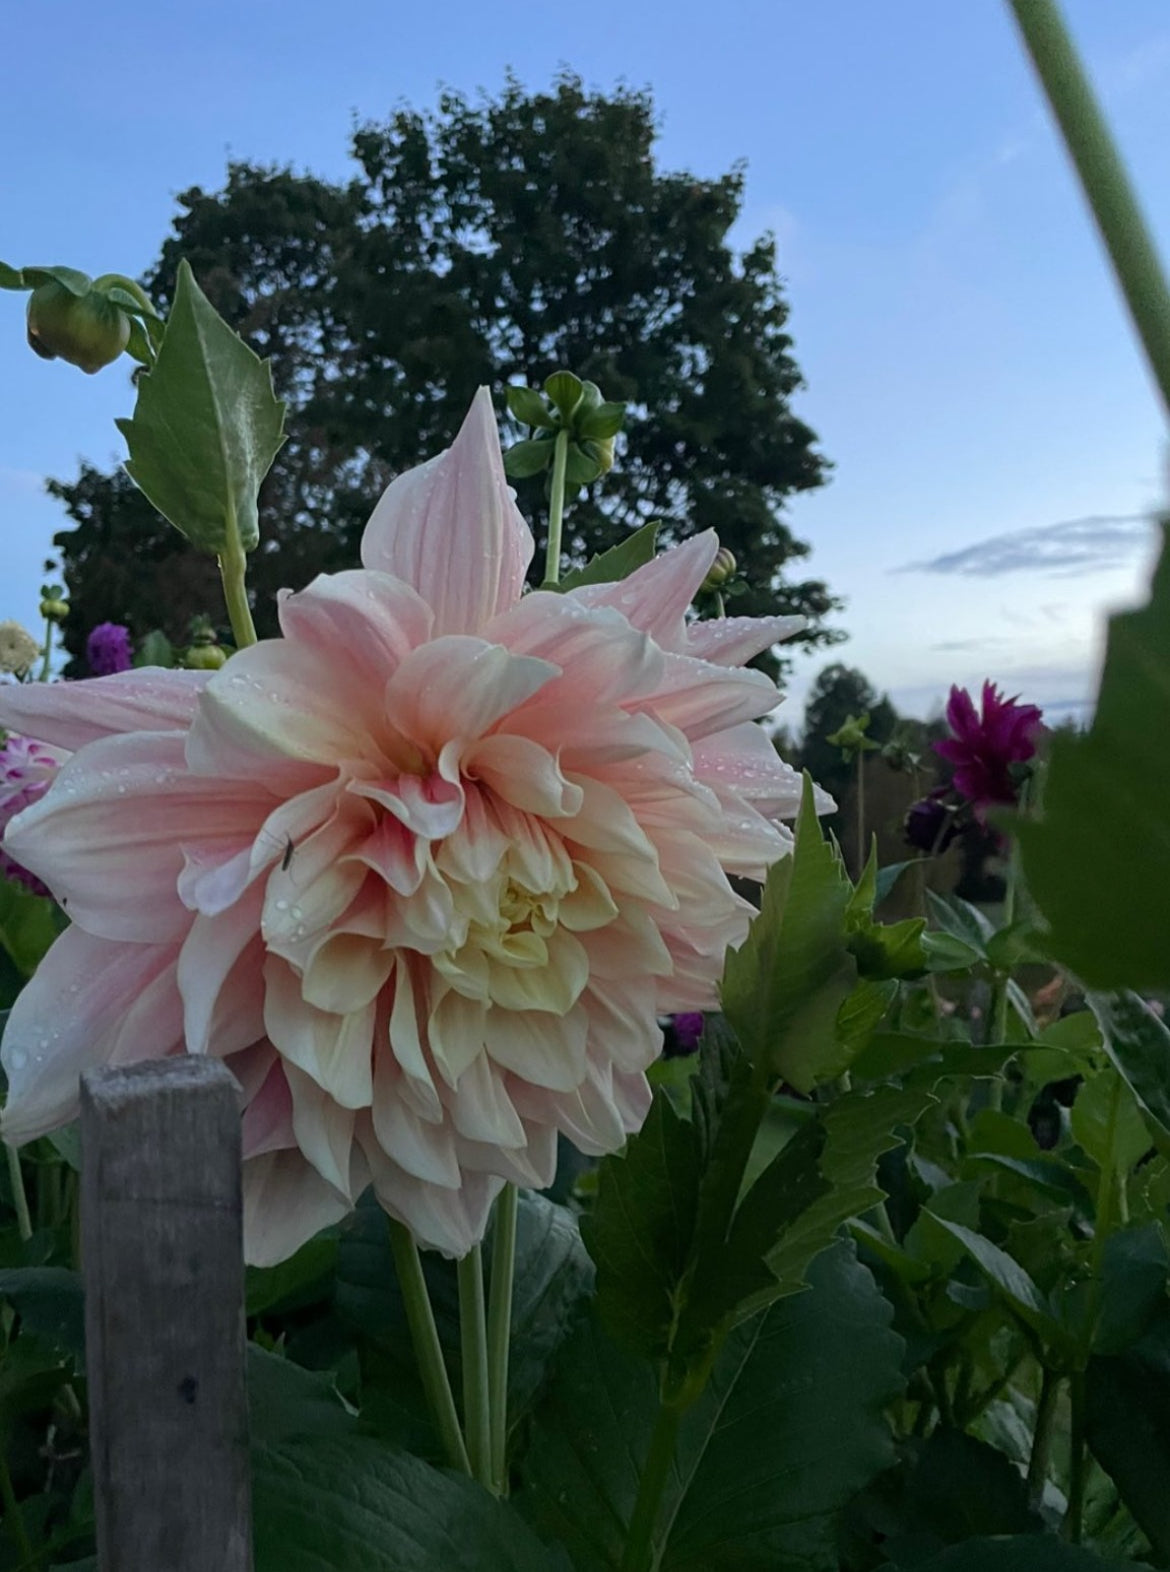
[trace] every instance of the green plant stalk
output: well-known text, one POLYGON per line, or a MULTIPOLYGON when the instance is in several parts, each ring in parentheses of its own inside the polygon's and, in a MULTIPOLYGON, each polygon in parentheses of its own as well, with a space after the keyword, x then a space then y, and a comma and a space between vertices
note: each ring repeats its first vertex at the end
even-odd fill
POLYGON ((499 1494, 507 1493, 507 1406, 508 1370, 513 1294, 518 1197, 516 1186, 510 1183, 505 1185, 496 1203, 487 1324, 488 1366, 488 1399, 491 1424, 491 1472, 494 1490, 499 1494))
POLYGON ((224 591, 226 605, 237 650, 258 643, 247 594, 246 583, 247 558, 240 541, 234 509, 231 509, 227 524, 227 533, 224 547, 217 559, 224 591))
POLYGON ((1085 1496, 1088 1470, 1088 1456, 1086 1436, 1086 1378, 1084 1370, 1074 1371, 1070 1378, 1071 1433, 1070 1438, 1070 1471, 1067 1509, 1062 1530, 1065 1538, 1074 1544, 1080 1544, 1082 1539, 1085 1496))
POLYGON ((859 749, 857 753, 856 770, 856 825, 857 845, 855 878, 860 881, 866 864, 865 831, 865 749, 859 749))
POLYGON ((3 1505, 5 1523, 9 1525, 23 1564, 34 1567, 42 1565, 42 1557, 34 1548, 30 1541, 19 1503, 16 1496, 7 1462, 4 1445, 0 1444, 0 1501, 3 1505))
POLYGON ((568 446, 570 438, 568 429, 562 429, 556 436, 550 488, 549 520, 544 583, 553 584, 559 583, 568 446))
POLYGON ((51 670, 51 660, 53 644, 53 622, 52 618, 45 618, 45 635, 43 649, 43 658, 39 675, 37 680, 41 682, 49 681, 51 670))
POLYGON ((22 1242, 27 1242, 32 1236, 32 1224, 19 1155, 17 1149, 6 1143, 6 1149, 9 1177, 17 1219, 19 1235, 22 1242))
POLYGON ((655 1543, 655 1531, 660 1514, 662 1495, 674 1458, 681 1411, 678 1406, 663 1404, 660 1408, 643 1468, 619 1572, 655 1572, 661 1553, 655 1543))
POLYGON ((463 1373, 464 1427, 472 1474, 486 1488, 493 1489, 491 1436, 492 1420, 489 1391, 488 1354, 481 1247, 477 1245, 457 1263, 463 1373))
POLYGON ((1050 1461, 1061 1379, 1053 1370, 1045 1366, 1042 1372, 1041 1390, 1037 1404, 1032 1443, 1026 1478, 1028 1504, 1034 1510, 1038 1510, 1042 1501, 1050 1461))
POLYGON ((416 1244, 408 1229, 391 1217, 388 1221, 392 1252, 423 1387, 444 1448, 449 1467, 470 1474, 471 1468, 463 1438, 416 1244))
POLYGON ((1153 241, 1124 166, 1055 0, 1008 0, 1085 193, 1165 405, 1170 415, 1170 290, 1153 241))

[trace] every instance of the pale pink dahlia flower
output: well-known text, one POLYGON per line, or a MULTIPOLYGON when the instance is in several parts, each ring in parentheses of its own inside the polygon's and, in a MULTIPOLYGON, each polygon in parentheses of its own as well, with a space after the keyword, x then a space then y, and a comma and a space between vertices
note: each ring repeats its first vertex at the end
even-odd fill
POLYGON ((14 1006, 2 1047, 11 1090, 2 1132, 19 1144, 71 1118, 84 1069, 186 1051, 225 1058, 244 1088, 246 1245, 251 1261, 274 1262, 344 1214, 367 1183, 422 1243, 461 1256, 482 1236, 491 1202, 505 1180, 541 1187, 552 1180, 558 1131, 587 1153, 612 1152, 642 1121, 650 1099, 644 1072, 662 1046, 657 1015, 712 1008, 727 946, 743 941, 752 908, 730 888, 728 873, 757 878, 789 848, 800 785, 753 721, 778 702, 771 680, 737 664, 800 626, 800 618, 684 620, 719 545, 710 532, 666 553, 623 582, 569 593, 521 593, 534 544, 504 479, 492 404, 482 390, 451 450, 392 483, 364 532, 361 570, 322 577, 280 602, 282 637, 240 651, 216 674, 142 669, 77 683, 0 690, 0 722, 73 752, 47 794, 8 827, 7 849, 48 884, 74 919, 14 1006))

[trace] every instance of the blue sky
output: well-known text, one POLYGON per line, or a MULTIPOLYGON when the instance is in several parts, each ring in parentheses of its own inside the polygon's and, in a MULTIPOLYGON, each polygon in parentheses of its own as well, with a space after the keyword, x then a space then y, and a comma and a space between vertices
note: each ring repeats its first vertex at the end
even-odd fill
MULTIPOLYGON (((791 504, 790 525, 814 547, 808 566, 849 603, 837 622, 852 636, 834 655, 859 666, 907 712, 928 713, 950 685, 992 677, 1056 713, 1091 693, 1104 612, 1141 594, 1153 537, 1145 518, 1167 497, 1166 428, 1118 295, 1004 6, 999 1, 731 0, 587 9, 452 0, 433 6, 337 0, 327 8, 289 0, 163 8, 112 0, 99 8, 64 0, 49 19, 39 6, 10 9, 0 67, 0 258, 137 274, 151 262, 169 227, 178 190, 221 185, 228 157, 280 162, 344 178, 352 122, 381 117, 400 102, 430 107, 440 85, 497 92, 509 66, 527 87, 545 87, 567 65, 594 87, 649 86, 662 122, 659 164, 713 177, 745 159, 748 185, 740 241, 773 229, 789 294, 796 355, 808 383, 796 403, 835 466, 831 485, 791 504)), ((107 465, 122 456, 113 416, 129 412, 132 391, 119 369, 94 378, 34 358, 23 343, 23 296, 0 294, 0 614, 33 625, 42 562, 64 515, 42 492, 45 475, 72 476, 79 456, 107 465)), ((1066 14, 1107 108, 1164 255, 1170 248, 1170 15, 1163 0, 1067 0, 1066 14)), ((793 684, 793 706, 826 658, 802 660, 793 684)))

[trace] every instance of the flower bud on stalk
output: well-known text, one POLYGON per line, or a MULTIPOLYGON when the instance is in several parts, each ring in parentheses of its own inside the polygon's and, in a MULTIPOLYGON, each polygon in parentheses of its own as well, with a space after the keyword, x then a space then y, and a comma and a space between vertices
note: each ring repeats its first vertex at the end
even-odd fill
POLYGON ((58 281, 49 281, 32 290, 27 309, 28 341, 31 348, 44 359, 62 359, 89 374, 94 374, 117 359, 127 347, 131 330, 130 319, 119 307, 94 288, 80 297, 58 281))

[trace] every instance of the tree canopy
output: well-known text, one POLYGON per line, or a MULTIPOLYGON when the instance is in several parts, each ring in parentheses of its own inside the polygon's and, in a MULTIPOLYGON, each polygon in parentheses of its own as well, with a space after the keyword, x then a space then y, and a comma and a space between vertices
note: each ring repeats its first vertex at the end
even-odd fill
MULTIPOLYGON (((282 168, 233 163, 222 191, 188 190, 146 286, 161 306, 171 299, 179 259, 186 258, 215 306, 258 352, 271 357, 277 390, 289 403, 288 438, 261 493, 262 542, 250 572, 260 633, 272 632, 275 590, 354 563, 360 527, 389 478, 449 444, 478 384, 489 384, 501 410, 507 382, 538 384, 555 368, 568 367, 630 406, 616 469, 568 511, 565 549, 579 561, 654 518, 666 543, 712 526, 737 558, 746 583, 729 609, 737 613, 800 612, 811 618, 805 644, 833 642, 823 616, 836 605, 824 583, 791 573, 808 550, 782 519, 786 497, 823 484, 827 467, 814 434, 789 407, 802 382, 786 327, 788 312, 770 236, 737 255, 728 239, 743 202, 743 168, 710 180, 657 168, 653 102, 646 92, 595 93, 566 73, 546 92, 528 93, 512 78, 495 99, 444 94, 433 113, 404 108, 352 136, 357 173, 345 184, 282 168)), ((103 620, 128 621, 138 635, 159 626, 178 639, 191 612, 219 607, 206 568, 125 479, 86 468, 74 482, 51 484, 79 527, 58 537, 73 606, 65 641, 76 656, 90 627, 103 620)), ((520 504, 540 541, 545 511, 540 478, 519 483, 520 504)))

